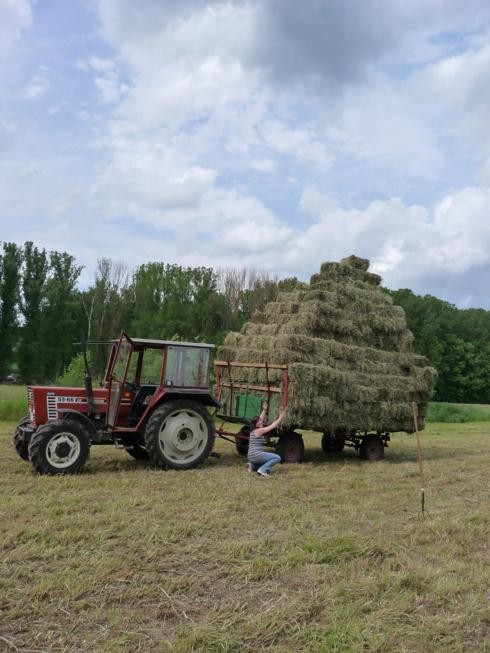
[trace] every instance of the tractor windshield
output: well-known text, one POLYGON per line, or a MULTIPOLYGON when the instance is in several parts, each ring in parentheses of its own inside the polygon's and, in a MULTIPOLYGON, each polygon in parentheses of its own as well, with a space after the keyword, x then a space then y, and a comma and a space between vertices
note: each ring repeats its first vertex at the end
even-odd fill
POLYGON ((209 388, 209 349, 202 347, 196 347, 172 345, 168 347, 165 375, 165 385, 170 386, 186 387, 205 388, 209 388))

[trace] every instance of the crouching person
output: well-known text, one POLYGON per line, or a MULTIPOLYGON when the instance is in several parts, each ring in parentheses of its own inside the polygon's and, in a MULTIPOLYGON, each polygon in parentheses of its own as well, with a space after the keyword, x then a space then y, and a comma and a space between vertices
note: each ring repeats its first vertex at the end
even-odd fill
POLYGON ((265 439, 265 435, 275 429, 280 423, 285 415, 285 411, 282 411, 278 418, 268 426, 264 426, 264 422, 268 407, 267 402, 264 402, 262 412, 260 417, 252 419, 252 430, 249 437, 248 458, 248 462, 247 467, 249 472, 255 471, 262 476, 268 476, 271 472, 272 467, 281 462, 281 458, 278 454, 264 451, 265 439))

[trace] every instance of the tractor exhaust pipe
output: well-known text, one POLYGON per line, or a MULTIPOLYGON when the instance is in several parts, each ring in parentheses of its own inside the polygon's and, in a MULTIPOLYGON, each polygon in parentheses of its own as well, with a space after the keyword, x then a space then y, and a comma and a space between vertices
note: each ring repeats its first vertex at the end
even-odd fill
POLYGON ((92 380, 92 374, 88 364, 87 351, 87 345, 84 334, 82 331, 81 336, 81 345, 84 364, 85 369, 84 384, 86 395, 88 407, 88 416, 93 415, 95 411, 94 404, 94 400, 92 380))

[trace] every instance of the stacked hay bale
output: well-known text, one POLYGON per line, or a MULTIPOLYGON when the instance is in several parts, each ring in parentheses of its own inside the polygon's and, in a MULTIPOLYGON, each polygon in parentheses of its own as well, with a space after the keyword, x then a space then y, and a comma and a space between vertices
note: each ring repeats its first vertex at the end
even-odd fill
MULTIPOLYGON (((293 291, 279 293, 277 301, 270 303, 237 333, 229 333, 218 353, 220 359, 249 362, 289 364, 289 399, 286 423, 333 434, 353 431, 410 432, 414 430, 412 402, 417 402, 419 419, 418 427, 423 428, 427 406, 437 374, 425 358, 412 352, 412 334, 407 328, 403 308, 393 305, 391 298, 380 289, 380 276, 368 272, 369 260, 351 256, 338 263, 323 263, 319 274, 313 275, 309 284, 301 284, 293 291)), ((241 369, 241 381, 252 384, 265 384, 264 369, 241 369)), ((280 372, 269 369, 269 380, 278 382, 280 372)))

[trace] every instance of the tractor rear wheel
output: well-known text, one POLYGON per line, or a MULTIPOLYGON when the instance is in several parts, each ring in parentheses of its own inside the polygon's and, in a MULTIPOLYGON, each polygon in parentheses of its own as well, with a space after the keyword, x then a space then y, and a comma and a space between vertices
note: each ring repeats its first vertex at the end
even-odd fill
POLYGON ((80 423, 73 420, 56 420, 45 424, 32 435, 29 445, 29 458, 35 470, 41 474, 55 475, 64 474, 75 474, 79 472, 89 457, 90 449, 90 440, 87 431, 80 423))
POLYGON ((374 461, 378 461, 384 459, 384 443, 381 437, 377 435, 367 435, 363 440, 360 447, 359 452, 360 458, 366 460, 374 461))
POLYGON ((133 458, 137 460, 148 460, 149 456, 148 451, 142 446, 137 444, 126 448, 127 453, 133 458))
POLYGON ((149 419, 145 431, 145 446, 151 461, 158 467, 184 470, 197 467, 209 454, 214 444, 215 431, 213 422, 205 406, 190 400, 168 402, 156 409, 149 419))
POLYGON ((14 432, 13 437, 13 441, 14 447, 17 453, 23 460, 28 461, 29 459, 28 451, 29 441, 25 439, 24 435, 20 428, 21 427, 29 423, 30 419, 29 415, 25 415, 20 421, 14 432))
POLYGON ((250 428, 248 425, 244 425, 238 432, 237 436, 246 436, 247 439, 239 437, 235 437, 235 445, 237 453, 242 456, 247 456, 248 452, 249 442, 248 438, 250 434, 250 428))
POLYGON ((304 442, 302 436, 295 432, 289 432, 281 435, 280 436, 276 445, 276 452, 281 458, 282 463, 301 463, 304 458, 304 442))
POLYGON ((328 454, 337 454, 342 452, 344 448, 345 444, 345 440, 341 438, 334 437, 327 433, 325 433, 322 437, 321 445, 324 452, 328 454))

